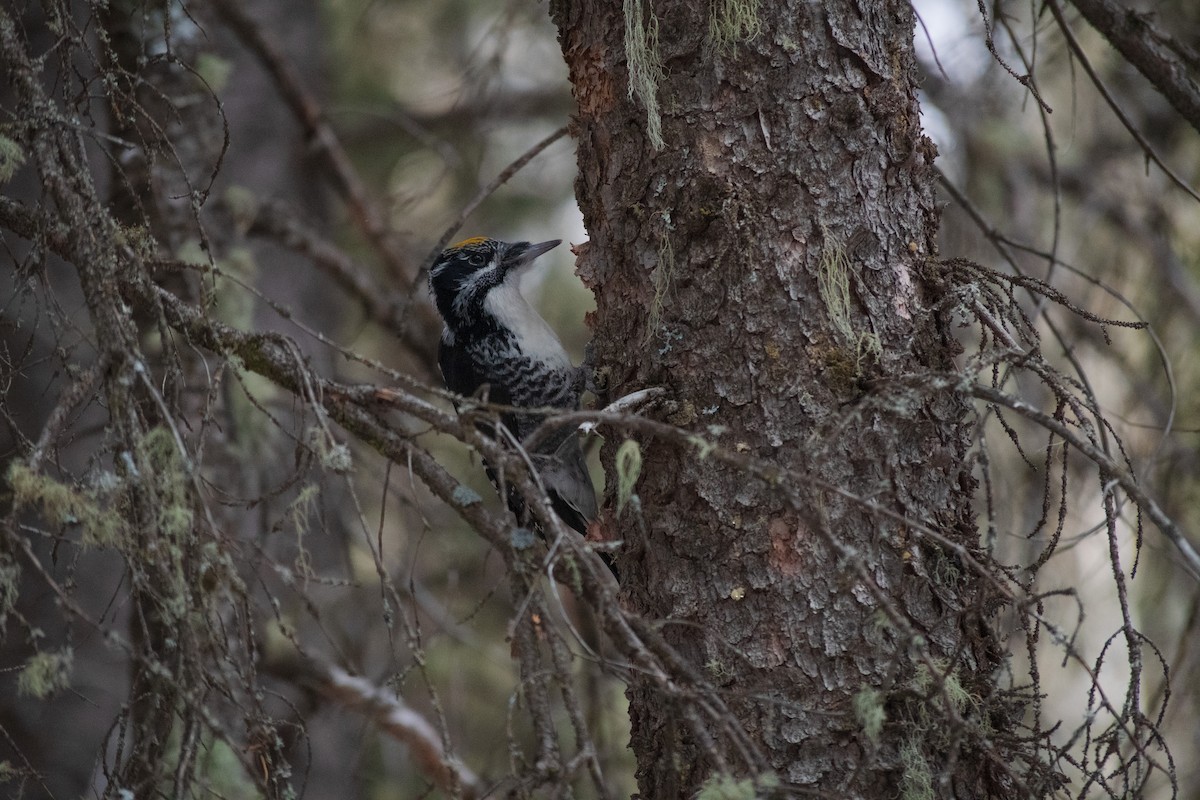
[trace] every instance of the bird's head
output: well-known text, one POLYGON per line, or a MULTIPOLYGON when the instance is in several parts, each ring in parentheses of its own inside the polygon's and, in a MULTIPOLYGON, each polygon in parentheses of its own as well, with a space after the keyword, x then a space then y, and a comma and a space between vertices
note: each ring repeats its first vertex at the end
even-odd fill
POLYGON ((443 319, 451 329, 458 330, 476 324, 482 315, 483 301, 491 290, 516 277, 539 256, 560 244, 561 240, 554 240, 533 244, 526 242, 508 243, 484 237, 476 237, 459 242, 447 248, 434 263, 430 271, 430 285, 439 311, 443 319))

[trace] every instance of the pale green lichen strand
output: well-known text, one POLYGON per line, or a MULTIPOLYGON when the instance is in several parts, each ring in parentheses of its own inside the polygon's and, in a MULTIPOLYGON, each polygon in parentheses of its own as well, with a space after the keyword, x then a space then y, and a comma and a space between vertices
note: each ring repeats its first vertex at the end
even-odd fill
POLYGON ((922 751, 919 736, 914 735, 905 739, 900 747, 899 756, 903 771, 901 782, 901 800, 928 800, 933 797, 933 776, 931 768, 922 751))
POLYGON ((707 44, 710 49, 720 53, 728 53, 737 45, 754 39, 761 31, 761 22, 759 14, 759 0, 714 0, 709 17, 707 44))
POLYGON ((80 489, 61 483, 46 475, 36 473, 20 462, 13 462, 8 473, 8 483, 12 490, 14 506, 18 508, 40 506, 47 518, 60 525, 79 525, 84 545, 99 546, 111 546, 121 539, 124 526, 121 516, 104 505, 98 491, 94 489, 80 489))
POLYGON ((615 461, 618 479, 617 494, 618 505, 617 512, 619 516, 633 496, 633 488, 640 474, 642 459, 640 447, 636 441, 626 440, 618 449, 615 461))
POLYGON ((0 184, 7 183, 25 161, 25 153, 18 143, 6 136, 0 134, 0 184))
POLYGON ((850 290, 851 268, 849 256, 843 242, 822 223, 820 227, 822 235, 822 244, 818 274, 818 289, 830 319, 845 345, 854 349, 856 373, 861 374, 864 359, 869 356, 878 359, 882 353, 882 347, 878 336, 870 331, 855 331, 851 321, 851 303, 850 290))
POLYGON ((675 267, 675 257, 672 244, 667 236, 662 235, 658 252, 658 264, 652 275, 654 290, 650 308, 647 317, 646 344, 650 343, 654 338, 660 327, 662 313, 673 280, 675 267))
POLYGON ((853 706, 856 718, 864 733, 870 741, 877 742, 886 720, 886 712, 883 702, 883 696, 880 691, 871 687, 864 687, 853 697, 853 706))
POLYGON ((664 76, 659 50, 658 23, 648 0, 644 6, 642 0, 624 0, 623 8, 625 20, 625 46, 629 75, 629 97, 638 99, 647 111, 647 136, 656 151, 664 146, 661 128, 661 115, 658 100, 658 89, 664 76))
POLYGON ((73 649, 68 646, 58 651, 46 651, 37 653, 31 657, 18 675, 17 686, 19 695, 42 699, 70 685, 70 675, 73 662, 73 649))

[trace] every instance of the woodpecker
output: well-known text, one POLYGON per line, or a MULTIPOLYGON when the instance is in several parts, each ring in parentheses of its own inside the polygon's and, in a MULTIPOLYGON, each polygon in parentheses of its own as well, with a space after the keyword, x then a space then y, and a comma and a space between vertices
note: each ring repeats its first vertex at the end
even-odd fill
MULTIPOLYGON (((468 397, 485 387, 489 401, 514 407, 577 409, 585 383, 585 370, 572 364, 558 336, 519 292, 519 277, 537 257, 559 245, 561 241, 507 243, 479 236, 452 245, 439 256, 430 270, 430 286, 445 326, 439 345, 439 367, 448 389, 468 397)), ((596 517, 596 500, 581 446, 574 430, 567 428, 541 438, 530 451, 530 459, 539 474, 558 516, 572 529, 586 535, 587 523, 596 517)), ((504 412, 499 420, 522 443, 541 423, 539 415, 504 412)), ((510 498, 510 505, 519 513, 520 503, 510 498)))

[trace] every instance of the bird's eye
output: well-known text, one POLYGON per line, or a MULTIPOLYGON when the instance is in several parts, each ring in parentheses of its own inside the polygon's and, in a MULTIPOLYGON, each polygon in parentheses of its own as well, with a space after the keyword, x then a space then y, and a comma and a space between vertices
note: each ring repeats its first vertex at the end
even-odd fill
POLYGON ((477 254, 469 256, 468 260, 471 265, 477 267, 481 267, 484 263, 484 256, 477 254))

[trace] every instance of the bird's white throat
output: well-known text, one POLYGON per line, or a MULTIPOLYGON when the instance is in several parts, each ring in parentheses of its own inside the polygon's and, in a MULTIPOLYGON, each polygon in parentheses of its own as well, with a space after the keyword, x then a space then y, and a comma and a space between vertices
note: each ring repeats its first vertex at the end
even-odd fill
POLYGON ((550 326, 525 299, 514 283, 506 282, 488 292, 484 302, 484 310, 495 318, 501 327, 512 331, 522 351, 526 355, 546 362, 555 366, 570 366, 570 359, 558 337, 550 326))

